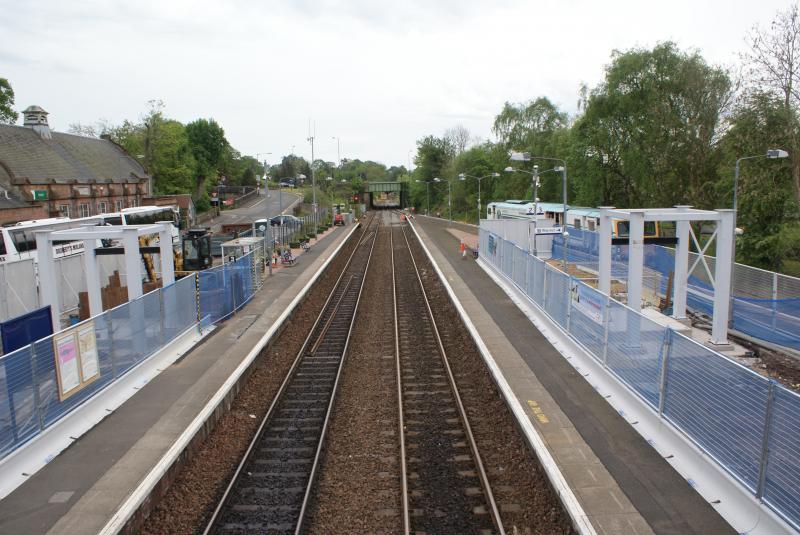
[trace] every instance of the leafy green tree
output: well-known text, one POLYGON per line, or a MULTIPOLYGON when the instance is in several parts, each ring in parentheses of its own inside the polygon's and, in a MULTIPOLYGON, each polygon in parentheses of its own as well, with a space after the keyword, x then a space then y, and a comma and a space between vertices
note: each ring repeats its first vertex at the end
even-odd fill
POLYGON ((198 119, 185 126, 189 148, 196 162, 194 173, 196 193, 196 198, 207 193, 207 189, 214 186, 218 168, 223 159, 228 143, 225 137, 223 129, 212 119, 198 119))
POLYGON ((708 206, 714 204, 714 186, 719 159, 718 144, 725 115, 730 106, 733 94, 730 78, 724 70, 708 65, 699 54, 682 52, 672 43, 663 43, 650 50, 636 49, 622 53, 615 52, 607 69, 603 83, 588 95, 584 114, 574 126, 572 151, 578 158, 571 170, 591 183, 581 184, 578 189, 580 201, 592 204, 611 204, 627 207, 685 204, 708 206))
POLYGON ((18 117, 18 113, 13 110, 14 100, 15 99, 14 92, 9 82, 6 78, 0 78, 0 123, 4 123, 11 124, 15 123, 18 117))

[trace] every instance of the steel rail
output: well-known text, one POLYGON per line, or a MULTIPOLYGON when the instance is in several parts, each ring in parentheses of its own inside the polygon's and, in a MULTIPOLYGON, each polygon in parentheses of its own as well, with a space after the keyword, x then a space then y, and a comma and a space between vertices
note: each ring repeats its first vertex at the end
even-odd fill
POLYGON ((366 229, 372 224, 374 216, 365 227, 364 232, 350 254, 345 265, 341 271, 317 317, 279 388, 270 405, 255 434, 224 491, 205 527, 202 535, 208 535, 212 532, 227 501, 229 496, 262 436, 265 427, 273 415, 275 408, 285 392, 307 348, 311 342, 316 330, 348 269, 354 256, 367 235, 366 229))
POLYGON ((409 535, 411 528, 410 520, 406 454, 405 441, 405 428, 403 406, 402 379, 400 349, 399 320, 396 277, 395 272, 394 250, 393 241, 393 234, 390 227, 390 241, 392 276, 393 292, 394 322, 394 335, 397 389, 399 428, 400 462, 401 478, 403 530, 403 535, 409 535))
POLYGON ((478 471, 480 481, 487 502, 490 508, 490 513, 492 520, 500 535, 505 535, 505 530, 503 526, 498 507, 494 498, 488 476, 486 472, 459 392, 441 337, 424 285, 407 236, 404 224, 401 228, 414 269, 425 303, 427 312, 433 326, 433 330, 438 345, 441 358, 449 379, 450 386, 458 408, 460 417, 468 439, 478 471))
MULTIPOLYGON (((339 383, 349 347, 352 333, 360 302, 371 261, 375 243, 377 239, 378 234, 377 228, 373 234, 369 253, 350 322, 335 381, 332 388, 331 396, 326 413, 320 437, 308 481, 305 494, 299 514, 295 534, 300 535, 303 529, 303 522, 310 502, 311 494, 325 442, 326 434, 330 423, 339 383)), ((369 225, 376 219, 374 215, 369 225)))

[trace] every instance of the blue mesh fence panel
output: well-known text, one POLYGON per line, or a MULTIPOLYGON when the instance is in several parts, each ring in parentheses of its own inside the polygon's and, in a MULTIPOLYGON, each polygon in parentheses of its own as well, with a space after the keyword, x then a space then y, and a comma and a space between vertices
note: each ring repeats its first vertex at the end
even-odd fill
POLYGON ((751 371, 679 334, 673 334, 668 358, 664 410, 665 417, 682 429, 701 447, 754 492, 757 486, 769 381, 751 371))
POLYGON ((736 297, 733 304, 733 328, 760 339, 767 340, 774 343, 800 350, 800 299, 783 299, 779 300, 763 299, 749 299, 736 297))
POLYGON ((230 310, 226 308, 227 302, 227 294, 224 282, 224 273, 221 267, 211 269, 199 272, 200 302, 200 314, 203 326, 215 323, 229 314, 230 310))
POLYGON ((164 313, 164 339, 167 343, 175 338, 195 323, 197 315, 197 309, 195 291, 195 276, 193 275, 178 280, 173 284, 164 288, 161 293, 162 305, 164 313))
POLYGON ((574 289, 570 303, 569 333, 588 350, 592 356, 598 359, 602 357, 604 341, 604 322, 606 314, 606 305, 607 297, 600 292, 581 282, 574 282, 574 289))
POLYGON ((515 245, 513 248, 513 279, 519 288, 525 289, 526 284, 526 259, 527 253, 515 245))
POLYGON ((545 311, 562 327, 566 329, 567 323, 567 316, 569 277, 565 274, 546 265, 547 274, 545 311))
POLYGON ((607 366, 622 380, 654 407, 658 407, 663 342, 667 332, 666 328, 644 317, 614 300, 610 300, 608 310, 608 331, 607 366))
POLYGON ((534 277, 535 265, 536 261, 530 254, 526 254, 524 258, 525 263, 526 279, 525 293, 529 298, 533 299, 534 291, 534 277))
POLYGON ((800 444, 798 440, 800 433, 800 396, 777 385, 774 388, 774 393, 769 441, 769 452, 764 485, 763 500, 771 507, 780 512, 796 526, 800 525, 800 444))
POLYGON ((538 305, 543 306, 544 302, 544 284, 545 262, 531 256, 531 262, 533 265, 533 276, 531 284, 532 286, 532 298, 538 305))
POLYGON ((30 346, 26 346, 6 355, 0 357, 0 391, 2 395, 0 402, 0 453, 5 453, 14 449, 37 434, 39 430, 38 415, 34 400, 33 373, 30 346))

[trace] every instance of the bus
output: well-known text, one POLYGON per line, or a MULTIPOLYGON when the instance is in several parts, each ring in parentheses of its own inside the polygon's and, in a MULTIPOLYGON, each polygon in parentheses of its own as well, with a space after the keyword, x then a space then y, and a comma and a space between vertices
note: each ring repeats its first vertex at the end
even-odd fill
POLYGON ((180 219, 178 209, 174 206, 141 206, 137 207, 125 208, 120 212, 104 214, 100 216, 106 225, 144 225, 162 222, 172 222, 172 238, 174 246, 180 246, 180 219))
MULTIPOLYGON (((63 217, 24 221, 9 225, 0 228, 0 263, 9 262, 31 258, 38 262, 36 232, 65 230, 87 226, 114 225, 142 225, 168 221, 172 223, 172 235, 173 247, 180 246, 179 219, 176 207, 172 206, 161 207, 146 206, 124 209, 120 212, 74 219, 63 217)), ((83 253, 84 243, 80 241, 54 241, 54 259, 83 253)))
MULTIPOLYGON (((37 261, 37 255, 36 232, 65 230, 85 226, 104 225, 103 216, 90 217, 73 219, 63 217, 24 221, 9 225, 0 228, 0 263, 4 263, 31 258, 37 261)), ((54 258, 60 258, 82 253, 84 248, 82 240, 72 242, 54 242, 54 258)))
MULTIPOLYGON (((533 202, 525 200, 509 200, 502 202, 490 202, 487 207, 487 219, 533 219, 535 207, 533 202)), ((573 228, 592 231, 599 231, 600 210, 595 208, 574 206, 567 205, 567 225, 573 228)), ((538 219, 552 220, 556 225, 562 225, 564 208, 563 203, 538 202, 538 219)), ((616 219, 612 219, 613 228, 612 233, 613 237, 629 237, 629 221, 616 219)), ((652 221, 645 221, 644 237, 658 237, 662 235, 660 223, 652 221)))

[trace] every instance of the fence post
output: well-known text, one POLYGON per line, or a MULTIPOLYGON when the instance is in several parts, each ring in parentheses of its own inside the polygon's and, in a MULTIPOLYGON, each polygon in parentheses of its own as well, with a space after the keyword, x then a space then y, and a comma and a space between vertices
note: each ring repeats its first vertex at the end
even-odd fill
POLYGON ((195 292, 196 308, 197 314, 196 312, 197 323, 200 324, 201 320, 201 306, 200 295, 201 295, 200 291, 199 272, 195 272, 195 292))
POLYGON ((548 278, 547 274, 548 274, 547 264, 545 262, 543 265, 543 284, 542 305, 542 309, 545 310, 547 309, 547 304, 548 278))
POLYGON ((610 304, 611 300, 610 296, 605 295, 604 326, 604 333, 602 355, 602 363, 605 368, 607 368, 608 340, 609 334, 610 312, 610 304))
POLYGON ((45 428, 44 414, 42 412, 40 404, 40 394, 38 380, 38 367, 35 343, 30 343, 30 353, 32 376, 32 383, 34 399, 34 404, 39 422, 39 428, 42 432, 45 428))
POLYGON ((158 290, 159 295, 160 317, 160 344, 162 348, 166 345, 165 321, 165 317, 164 294, 164 287, 158 290))
POLYGON ((762 439, 762 447, 759 471, 759 478, 756 493, 756 498, 760 500, 763 496, 766 479, 766 471, 768 466, 769 448, 769 439, 771 432, 772 423, 774 411, 773 409, 774 405, 775 389, 776 382, 770 379, 769 385, 762 439))
POLYGON ((574 282, 572 276, 568 276, 568 280, 566 300, 566 331, 569 335, 570 330, 571 318, 571 308, 573 284, 574 282))
POLYGON ((112 317, 110 310, 107 315, 110 351, 112 371, 112 375, 115 380, 118 376, 117 371, 116 354, 114 350, 114 333, 112 317))
POLYGON ((772 292, 772 328, 776 330, 777 324, 777 309, 778 287, 778 273, 773 271, 772 292))
POLYGON ((671 350, 673 335, 673 330, 668 326, 660 350, 662 359, 659 392, 659 400, 658 411, 659 417, 662 417, 665 403, 665 397, 667 385, 668 369, 669 357, 671 350))

